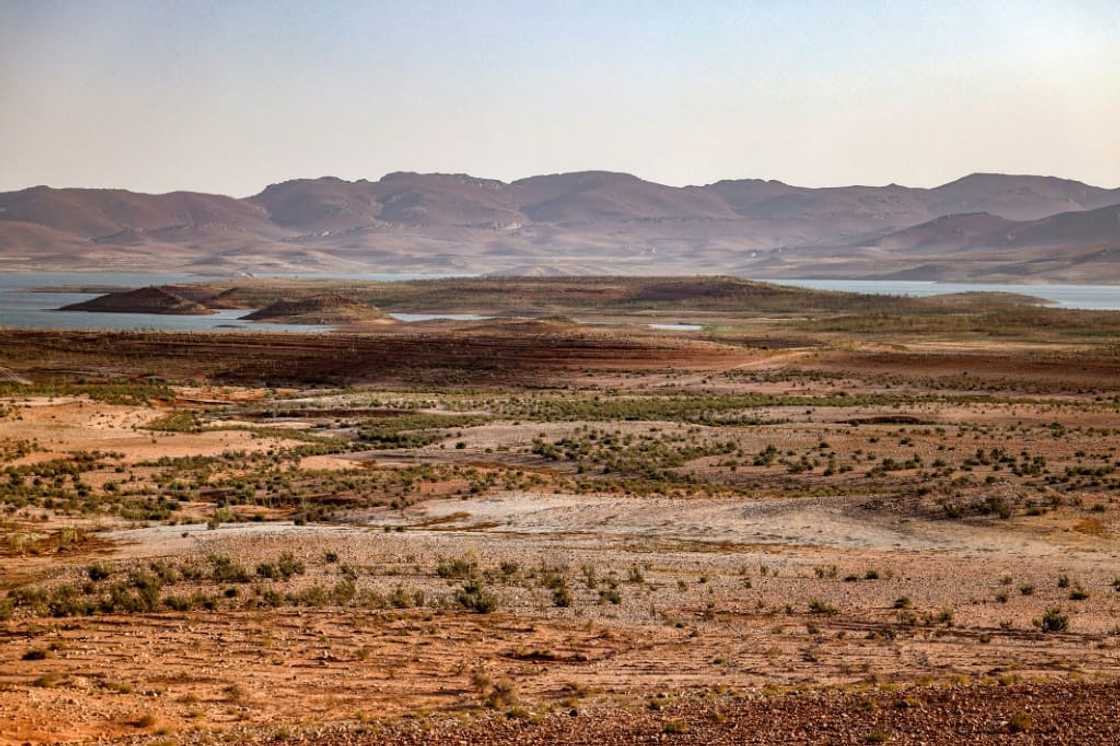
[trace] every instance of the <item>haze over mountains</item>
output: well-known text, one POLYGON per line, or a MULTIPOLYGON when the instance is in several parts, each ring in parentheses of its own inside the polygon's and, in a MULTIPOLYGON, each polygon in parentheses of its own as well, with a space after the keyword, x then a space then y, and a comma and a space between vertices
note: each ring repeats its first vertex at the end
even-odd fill
POLYGON ((536 176, 508 183, 464 175, 391 173, 378 180, 300 179, 275 184, 248 198, 186 192, 152 195, 119 190, 34 188, 0 194, 0 269, 109 269, 216 272, 324 271, 555 274, 604 273, 737 273, 755 277, 902 277, 916 279, 1011 281, 1120 282, 1120 191, 1052 177, 974 174, 932 189, 897 186, 810 188, 754 179, 723 181, 704 186, 670 187, 625 174, 597 171, 536 176))

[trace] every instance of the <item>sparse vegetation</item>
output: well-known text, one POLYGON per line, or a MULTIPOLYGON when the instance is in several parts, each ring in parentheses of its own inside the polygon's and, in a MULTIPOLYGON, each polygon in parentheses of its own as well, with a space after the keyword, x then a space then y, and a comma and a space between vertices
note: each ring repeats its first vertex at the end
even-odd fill
POLYGON ((1069 626, 1069 620, 1068 615, 1064 614, 1060 608, 1056 607, 1052 607, 1047 609, 1041 618, 1035 622, 1036 626, 1040 628, 1043 632, 1065 632, 1069 626))
MULTIPOLYGON (((0 596, 0 618, 18 643, 5 674, 16 690, 42 686, 81 703, 111 698, 117 731, 191 727, 221 711, 254 735, 265 721, 290 740, 308 737, 295 714, 309 712, 293 692, 328 691, 340 682, 363 692, 359 713, 347 697, 316 699, 340 731, 391 732, 376 708, 408 700, 410 723, 437 729, 448 708, 493 708, 489 722, 532 728, 613 707, 634 691, 655 736, 714 734, 757 704, 841 707, 857 740, 896 741, 894 708, 933 713, 943 692, 970 706, 956 688, 979 685, 1029 699, 1052 683, 1008 670, 1043 671, 1076 643, 1086 681, 1109 669, 1116 631, 1108 616, 1117 583, 1103 564, 1120 515, 1120 388, 1114 343, 1089 336, 1088 320, 1007 310, 1007 336, 970 338, 967 354, 952 345, 986 313, 966 304, 927 314, 905 304, 777 321, 717 314, 703 319, 705 345, 665 333, 651 346, 621 306, 615 327, 570 330, 569 324, 511 321, 365 334, 259 339, 224 350, 210 334, 189 335, 202 354, 190 358, 159 353, 167 335, 68 335, 34 351, 9 333, 0 366, 45 381, 0 403, 0 555, 15 569, 0 596), (73 371, 134 371, 152 390, 105 389, 92 399, 73 371), (150 682, 125 665, 134 653, 160 659, 159 697, 149 697, 150 682), (205 658, 238 667, 246 679, 199 680, 194 662, 205 658), (571 681, 592 670, 614 676, 601 699, 571 681), (786 688, 807 674, 839 685, 825 697, 786 688), (1019 541, 1055 548, 1024 561, 1005 549, 1019 541), (970 679, 929 677, 947 659, 970 679), (758 688, 760 699, 735 700, 739 687, 758 688), (1058 324, 1027 333, 1025 318, 1058 324)), ((994 733, 1050 733, 1050 714, 1016 702, 985 720, 994 733)))

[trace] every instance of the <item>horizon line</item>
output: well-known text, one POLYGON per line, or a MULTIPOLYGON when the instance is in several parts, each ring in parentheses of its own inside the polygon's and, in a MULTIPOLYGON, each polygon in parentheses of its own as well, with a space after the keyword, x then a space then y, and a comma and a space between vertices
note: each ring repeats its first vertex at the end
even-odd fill
POLYGON ((707 188, 722 183, 747 181, 780 184, 798 189, 813 190, 865 188, 876 189, 897 188, 920 191, 931 191, 972 177, 989 176, 1012 178, 1037 178, 1073 182, 1093 188, 1109 191, 1120 191, 1120 185, 1113 187, 1103 186, 1074 178, 1049 174, 990 171, 974 171, 930 187, 911 186, 893 181, 885 184, 853 183, 818 186, 804 186, 779 179, 747 176, 720 179, 706 183, 677 186, 647 179, 630 172, 605 169, 587 169, 534 174, 507 181, 501 179, 474 175, 466 172, 412 171, 398 169, 385 172, 377 180, 364 177, 349 179, 331 174, 309 177, 297 176, 267 184, 255 193, 238 196, 225 192, 194 189, 176 189, 161 192, 111 186, 54 186, 42 183, 0 192, 5 195, 37 189, 101 191, 121 191, 150 196, 164 196, 176 194, 202 194, 228 197, 239 200, 248 199, 260 194, 270 187, 298 181, 336 180, 350 184, 380 182, 391 176, 404 175, 431 177, 464 177, 481 181, 496 182, 504 186, 510 186, 533 178, 596 174, 630 177, 648 184, 679 190, 707 188))

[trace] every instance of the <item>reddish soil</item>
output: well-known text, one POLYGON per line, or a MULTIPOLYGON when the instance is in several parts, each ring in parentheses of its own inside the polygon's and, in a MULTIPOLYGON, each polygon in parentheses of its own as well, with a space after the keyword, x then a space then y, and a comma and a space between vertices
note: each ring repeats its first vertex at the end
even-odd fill
POLYGON ((463 384, 474 383, 549 380, 559 371, 587 371, 730 368, 754 358, 749 350, 716 344, 684 340, 651 334, 623 338, 589 333, 554 335, 461 335, 451 331, 409 331, 355 335, 235 334, 176 334, 172 345, 167 334, 4 331, 0 333, 5 362, 11 362, 13 370, 33 375, 67 366, 104 375, 135 377, 137 371, 152 369, 179 376, 207 376, 217 381, 248 383, 263 381, 274 383, 365 383, 403 381, 440 381, 463 384))

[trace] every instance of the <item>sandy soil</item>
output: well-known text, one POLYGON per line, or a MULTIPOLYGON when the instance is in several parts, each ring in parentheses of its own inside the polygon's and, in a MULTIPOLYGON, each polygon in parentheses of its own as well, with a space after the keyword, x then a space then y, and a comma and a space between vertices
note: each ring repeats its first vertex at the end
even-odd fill
POLYGON ((163 412, 150 406, 108 405, 74 397, 34 398, 13 401, 19 409, 20 417, 0 419, 0 438, 35 440, 42 446, 33 454, 12 463, 16 465, 58 458, 75 451, 111 451, 125 454, 125 461, 130 463, 191 455, 213 455, 229 450, 263 451, 275 446, 275 440, 255 438, 252 433, 234 430, 198 433, 169 433, 144 430, 144 426, 160 417, 163 412))
POLYGON ((555 348, 508 333, 472 341, 439 328, 456 343, 436 350, 423 334, 287 341, 273 349, 253 334, 248 349, 198 334, 182 351, 142 335, 112 342, 148 364, 252 385, 193 385, 149 406, 108 404, 81 397, 7 399, 0 420, 5 476, 0 531, 0 586, 7 600, 64 593, 104 600, 161 576, 158 602, 144 609, 21 602, 0 614, 0 742, 285 743, 1113 743, 1120 640, 1119 446, 1111 358, 1097 355, 1073 372, 1031 350, 926 340, 925 355, 880 341, 818 349, 733 347, 678 339, 580 338, 555 348), (367 428, 439 413, 490 418, 395 440, 339 443, 367 428), (696 397, 674 420, 668 407, 596 418, 595 407, 636 395, 696 397), (78 476, 23 471, 84 451, 112 454, 78 476), (143 428, 157 418, 184 411, 206 419, 204 432, 154 432, 143 428), (572 421, 542 421, 528 403, 560 404, 599 396, 572 421), (362 389, 312 389, 310 369, 364 380, 362 389), (771 395, 764 405, 719 409, 728 395, 771 395), (257 384, 271 375, 309 386, 277 391, 257 384), (972 508, 989 497, 1006 500, 1007 515, 972 508), (494 604, 484 608, 464 595, 475 582, 494 604), (553 459, 534 446, 581 442, 553 459), (1066 623, 1044 631, 1041 621, 1053 609, 1066 623), (183 456, 206 457, 163 466, 139 464, 183 456), (274 570, 284 561, 300 566, 281 578, 274 570), (323 364, 323 350, 340 343, 339 355, 323 364), (700 450, 676 462, 677 448, 700 450))

